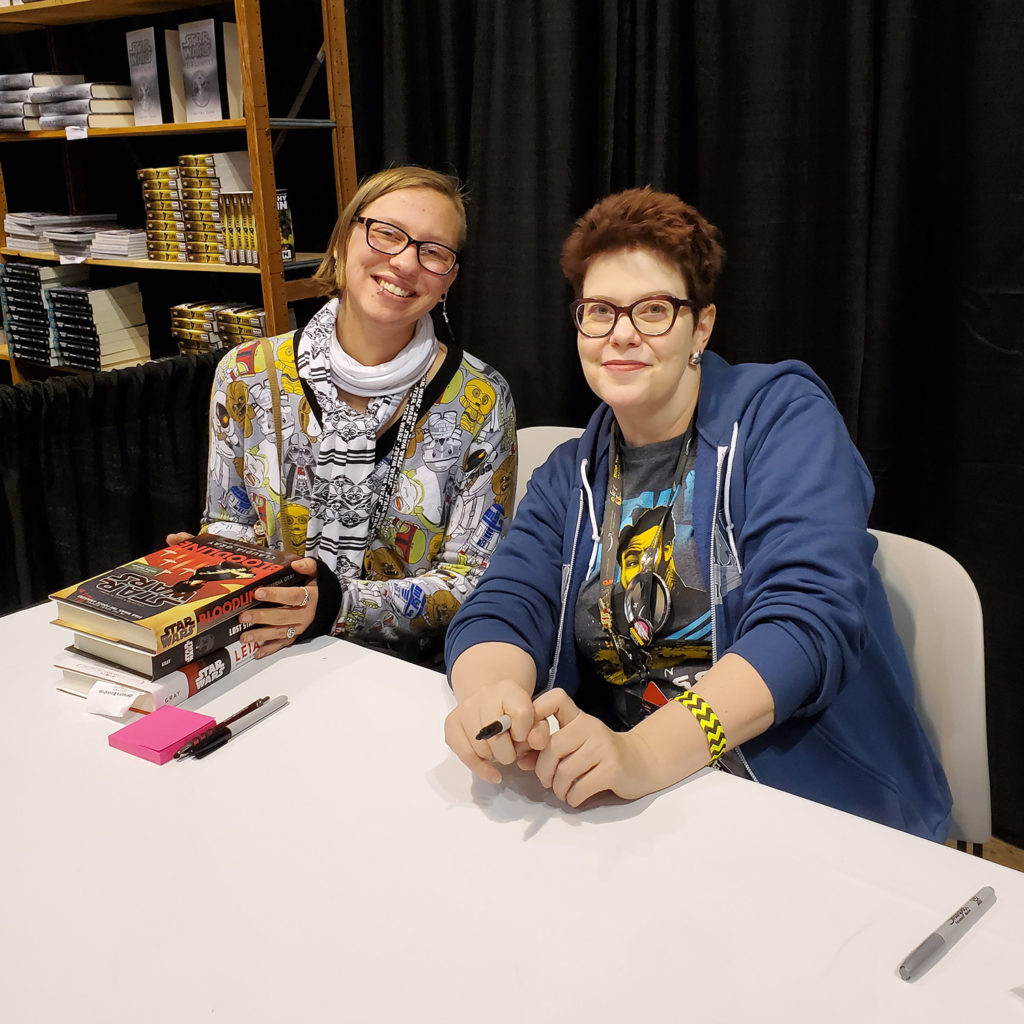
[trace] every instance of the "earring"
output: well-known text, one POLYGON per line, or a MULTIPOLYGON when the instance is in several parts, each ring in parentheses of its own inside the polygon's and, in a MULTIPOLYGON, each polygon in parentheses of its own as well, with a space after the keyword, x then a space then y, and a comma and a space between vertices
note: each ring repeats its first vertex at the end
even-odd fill
POLYGON ((446 305, 447 291, 441 295, 441 308, 442 316, 446 324, 450 328, 450 323, 446 309, 446 305))
POLYGON ((696 367, 700 365, 702 358, 702 350, 697 350, 693 352, 689 358, 689 362, 691 366, 696 367))

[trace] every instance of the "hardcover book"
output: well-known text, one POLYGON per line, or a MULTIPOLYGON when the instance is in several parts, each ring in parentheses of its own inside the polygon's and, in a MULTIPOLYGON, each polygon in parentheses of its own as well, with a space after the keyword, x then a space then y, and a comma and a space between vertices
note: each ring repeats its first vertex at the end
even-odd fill
POLYGON ((40 130, 40 117, 11 116, 0 117, 0 131, 25 131, 40 130))
POLYGON ((0 74, 0 90, 19 90, 37 87, 57 87, 84 82, 84 75, 79 74, 29 73, 0 74))
POLYGON ((80 84, 29 89, 27 97, 28 101, 36 103, 46 103, 85 98, 130 99, 132 94, 130 85, 105 82, 80 82, 80 84))
POLYGON ((81 696, 87 696, 96 681, 103 680, 130 687, 139 691, 139 696, 130 707, 132 711, 149 712, 162 705, 176 705, 253 659, 259 648, 257 643, 236 641, 169 671, 154 680, 138 674, 81 653, 73 647, 66 648, 67 654, 54 664, 63 672, 63 683, 57 688, 81 696))
POLYGON ((203 632, 221 619, 234 616, 255 602, 254 591, 261 586, 296 586, 300 577, 288 567, 291 555, 212 534, 205 534, 162 549, 50 595, 58 607, 59 625, 129 643, 159 653, 203 632))
POLYGON ((75 650, 150 679, 159 679, 176 670, 205 658, 222 648, 235 643, 239 635, 246 627, 235 617, 221 619, 204 632, 162 652, 156 653, 127 644, 86 633, 75 632, 73 646, 75 650))
POLYGON ((0 102, 0 116, 9 117, 38 117, 40 113, 38 104, 17 100, 10 100, 2 99, 0 102))
POLYGON ((131 127, 135 125, 134 115, 130 113, 81 113, 73 114, 40 115, 38 127, 42 130, 50 130, 69 127, 104 128, 131 127))
MULTIPOLYGON (((36 116, 47 115, 97 113, 112 113, 131 114, 133 110, 133 101, 129 99, 106 99, 83 98, 39 104, 25 104, 39 111, 36 116)), ((136 114, 136 123, 140 123, 138 119, 136 114)), ((27 117, 30 111, 25 111, 27 117)))

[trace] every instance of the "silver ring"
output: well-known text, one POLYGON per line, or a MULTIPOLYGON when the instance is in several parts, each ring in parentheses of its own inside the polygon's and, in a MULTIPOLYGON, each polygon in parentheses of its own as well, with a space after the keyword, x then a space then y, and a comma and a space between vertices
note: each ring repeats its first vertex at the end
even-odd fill
POLYGON ((304 607, 308 604, 310 597, 308 589, 305 587, 303 587, 304 594, 304 598, 302 602, 297 606, 300 608, 304 607))
POLYGON ((289 626, 286 631, 286 638, 290 639, 294 638, 296 632, 294 626, 289 626))

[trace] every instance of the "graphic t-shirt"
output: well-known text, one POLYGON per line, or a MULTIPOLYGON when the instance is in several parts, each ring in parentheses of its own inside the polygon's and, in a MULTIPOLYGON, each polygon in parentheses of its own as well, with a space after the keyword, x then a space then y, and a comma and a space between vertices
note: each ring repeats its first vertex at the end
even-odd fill
POLYGON ((594 559, 595 571, 581 589, 575 616, 575 638, 582 657, 598 678, 611 687, 613 712, 624 727, 631 728, 655 709, 691 687, 711 666, 711 605, 697 560, 692 521, 696 442, 690 445, 677 491, 673 485, 681 447, 687 438, 683 436, 635 448, 622 443, 622 510, 611 599, 612 627, 621 640, 622 655, 600 622, 601 554, 594 559))

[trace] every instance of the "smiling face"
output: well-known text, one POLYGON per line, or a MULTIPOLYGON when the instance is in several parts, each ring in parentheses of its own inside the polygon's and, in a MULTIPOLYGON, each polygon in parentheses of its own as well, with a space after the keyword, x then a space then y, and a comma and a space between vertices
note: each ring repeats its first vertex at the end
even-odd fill
MULTIPOLYGON (((344 305, 345 325, 339 324, 339 335, 346 352, 365 365, 377 365, 392 358, 413 336, 416 322, 435 305, 450 287, 458 272, 457 264, 447 275, 438 275, 423 268, 418 261, 416 246, 411 244, 402 252, 392 255, 380 253, 368 245, 365 225, 356 222, 350 229, 344 258, 345 286, 344 305)), ((460 222, 456 209, 447 197, 428 188, 403 188, 379 197, 360 211, 361 216, 388 222, 400 228, 414 239, 438 242, 454 250, 458 249, 460 222)))
MULTIPOLYGON (((578 334, 578 346, 583 372, 591 389, 613 409, 625 440, 633 446, 668 439, 684 433, 695 410, 701 371, 688 362, 692 353, 704 350, 713 327, 716 309, 710 305, 699 311, 699 321, 695 327, 693 311, 682 307, 673 326, 666 334, 650 337, 639 333, 627 315, 620 316, 610 336, 595 339, 578 334)), ((626 306, 645 296, 666 295, 688 298, 687 286, 681 272, 658 253, 643 249, 626 249, 599 255, 590 262, 583 281, 582 298, 602 299, 619 306, 626 306)))

